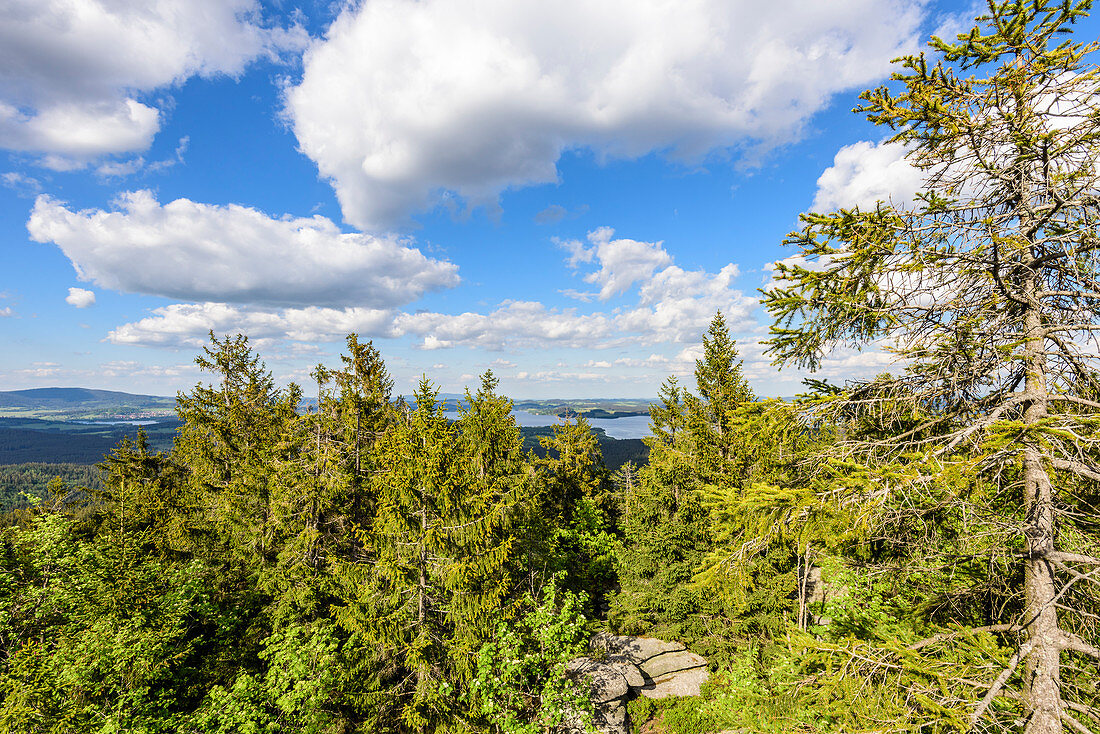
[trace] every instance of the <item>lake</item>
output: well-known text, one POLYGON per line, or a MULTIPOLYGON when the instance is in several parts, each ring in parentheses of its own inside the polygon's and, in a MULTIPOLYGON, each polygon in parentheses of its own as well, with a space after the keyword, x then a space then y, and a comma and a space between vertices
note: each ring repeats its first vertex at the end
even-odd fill
POLYGON ((69 422, 84 425, 136 425, 141 426, 154 425, 161 422, 167 422, 168 419, 159 420, 153 419, 142 419, 138 420, 74 420, 69 422))
MULTIPOLYGON (((631 416, 609 419, 587 419, 591 427, 603 429, 607 436, 616 439, 632 439, 645 438, 651 436, 649 428, 650 418, 647 414, 640 416, 631 416)), ((527 411, 516 410, 512 412, 518 425, 525 427, 550 426, 560 422, 560 417, 553 415, 534 414, 527 411)), ((445 413, 448 418, 457 419, 461 414, 457 411, 452 410, 445 413)))

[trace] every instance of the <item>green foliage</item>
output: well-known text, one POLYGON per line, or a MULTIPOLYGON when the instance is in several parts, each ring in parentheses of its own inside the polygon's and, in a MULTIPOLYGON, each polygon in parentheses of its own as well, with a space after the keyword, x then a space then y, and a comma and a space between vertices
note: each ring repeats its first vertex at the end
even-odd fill
MULTIPOLYGON (((78 506, 60 478, 51 481, 48 501, 29 506, 0 542, 0 681, 0 728, 19 731, 404 732, 453 731, 495 726, 473 684, 490 669, 507 669, 530 688, 527 703, 513 708, 515 721, 534 726, 558 720, 566 709, 583 710, 583 690, 560 673, 588 642, 585 613, 599 613, 615 581, 621 499, 603 464, 597 438, 583 419, 560 426, 543 441, 543 459, 526 454, 510 401, 496 393, 497 380, 488 372, 456 421, 447 420, 431 383, 422 380, 414 409, 391 399, 392 382, 376 348, 351 334, 340 370, 317 367, 317 408, 300 414, 301 388, 279 389, 245 337, 212 337, 197 364, 214 378, 177 398, 183 424, 172 452, 155 452, 143 432, 124 440, 97 468, 101 481, 78 506), (522 649, 526 664, 513 669, 499 657, 522 649), (531 598, 545 584, 547 594, 539 606, 531 598)), ((502 702, 509 692, 497 685, 490 698, 502 702)))
POLYGON ((527 613, 511 622, 500 624, 493 639, 483 645, 477 656, 477 674, 470 687, 471 711, 493 734, 536 734, 560 725, 578 715, 591 722, 592 707, 585 682, 567 673, 567 662, 585 653, 589 636, 583 612, 584 598, 559 589, 557 576, 544 586, 541 600, 526 598, 527 613))
POLYGON ((652 633, 657 636, 667 635, 677 639, 693 639, 703 636, 705 628, 695 616, 702 610, 716 612, 705 594, 689 586, 703 556, 710 547, 709 525, 705 508, 697 501, 695 493, 681 493, 682 501, 676 503, 673 489, 654 481, 649 473, 642 471, 642 478, 631 498, 630 509, 625 518, 623 550, 619 560, 619 576, 623 590, 616 597, 610 619, 617 629, 628 634, 652 633))
POLYGON ((4 573, 9 588, 4 589, 0 627, 4 662, 0 674, 0 722, 10 730, 28 732, 96 731, 178 732, 186 716, 186 707, 196 694, 198 657, 203 642, 195 627, 211 610, 199 565, 165 562, 136 551, 133 544, 82 542, 73 534, 72 523, 60 515, 48 514, 38 518, 30 529, 9 531, 4 573))
POLYGON ((572 591, 583 594, 591 603, 590 613, 600 617, 606 612, 608 593, 616 584, 615 560, 619 542, 614 532, 614 521, 618 511, 618 500, 601 457, 597 442, 586 419, 578 417, 554 426, 552 436, 539 439, 547 456, 535 462, 543 488, 541 492, 543 525, 540 533, 547 539, 542 551, 547 576, 564 572, 565 586, 572 591))
POLYGON ((67 489, 66 494, 70 491, 83 495, 83 489, 99 489, 101 485, 99 473, 93 466, 61 463, 27 463, 0 467, 0 512, 30 507, 28 496, 43 499, 48 497, 48 485, 54 478, 59 478, 67 489))
POLYGON ((260 657, 266 669, 262 675, 241 673, 229 687, 214 686, 193 719, 199 731, 211 734, 271 734, 297 732, 320 734, 342 730, 342 723, 333 703, 338 676, 337 639, 328 625, 318 624, 311 628, 295 625, 275 633, 265 641, 260 657))
POLYGON ((378 610, 358 625, 371 643, 381 646, 387 656, 408 673, 403 684, 392 691, 402 699, 401 720, 410 729, 433 729, 454 717, 454 699, 448 694, 454 661, 449 659, 446 643, 447 607, 454 591, 455 539, 453 532, 463 507, 462 467, 455 430, 443 415, 443 405, 437 402, 435 388, 424 377, 415 395, 417 409, 405 416, 378 441, 379 469, 372 478, 379 505, 373 529, 372 589, 367 604, 378 610))
POLYGON ((634 732, 642 733, 644 725, 650 722, 659 722, 660 731, 670 734, 711 734, 717 730, 718 719, 706 709, 699 697, 672 697, 657 699, 640 697, 628 702, 628 712, 634 732))

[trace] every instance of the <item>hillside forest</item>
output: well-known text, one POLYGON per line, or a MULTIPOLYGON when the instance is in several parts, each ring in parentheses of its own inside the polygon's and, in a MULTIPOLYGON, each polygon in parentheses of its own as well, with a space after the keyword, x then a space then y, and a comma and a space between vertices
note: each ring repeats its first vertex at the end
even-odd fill
POLYGON ((812 377, 795 401, 763 400, 752 394, 723 314, 713 316, 691 378, 667 378, 652 409, 648 461, 608 471, 584 417, 563 422, 529 451, 491 371, 468 390, 458 420, 447 420, 435 385, 425 376, 411 399, 394 398, 392 381, 376 344, 349 334, 341 363, 314 369, 316 404, 301 412, 302 386, 279 387, 245 336, 214 336, 196 360, 209 379, 177 397, 180 426, 171 450, 154 452, 144 435, 123 440, 101 463, 96 487, 57 477, 46 500, 9 512, 0 543, 0 730, 17 732, 530 733, 552 731, 591 708, 583 682, 565 670, 597 630, 678 640, 708 659, 712 675, 701 696, 630 702, 636 732, 1100 732, 1100 347, 1100 237, 1100 72, 1087 61, 1099 43, 1075 41, 1072 26, 1089 2, 993 1, 972 30, 900 61, 890 84, 863 93, 858 111, 884 128, 926 178, 914 200, 805 216, 761 301, 773 320, 767 350, 778 366, 817 370, 837 347, 889 350, 895 359, 892 373, 835 384, 812 377))

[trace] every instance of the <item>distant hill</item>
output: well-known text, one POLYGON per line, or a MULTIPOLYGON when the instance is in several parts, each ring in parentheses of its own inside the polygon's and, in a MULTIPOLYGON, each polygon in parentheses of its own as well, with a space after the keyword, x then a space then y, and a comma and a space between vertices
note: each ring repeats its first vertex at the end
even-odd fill
POLYGON ((134 394, 122 392, 83 388, 50 387, 9 391, 0 391, 0 407, 10 407, 31 409, 70 406, 83 403, 141 403, 160 404, 166 402, 175 403, 175 398, 134 394))
POLYGON ((171 415, 174 411, 176 402, 174 397, 133 394, 124 392, 72 387, 50 387, 22 390, 0 391, 0 414, 53 419, 58 420, 124 418, 171 415))

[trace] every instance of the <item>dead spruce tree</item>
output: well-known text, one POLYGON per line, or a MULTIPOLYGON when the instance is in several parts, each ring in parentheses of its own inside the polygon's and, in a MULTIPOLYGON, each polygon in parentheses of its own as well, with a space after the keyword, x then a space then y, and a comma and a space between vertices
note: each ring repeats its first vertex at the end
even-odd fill
POLYGON ((1089 59, 1099 44, 1074 42, 1070 33, 1090 2, 1015 1, 989 3, 977 26, 953 42, 932 38, 937 63, 922 55, 904 57, 891 85, 864 93, 860 112, 894 132, 890 143, 906 146, 909 162, 924 173, 925 186, 913 202, 803 216, 805 228, 788 239, 802 254, 779 265, 777 285, 765 294, 765 304, 776 320, 769 348, 778 363, 815 368, 834 346, 884 345, 896 351, 901 376, 849 383, 835 398, 817 403, 817 410, 848 426, 839 448, 853 482, 836 473, 832 499, 891 512, 904 505, 925 522, 929 499, 952 503, 982 522, 980 532, 1004 560, 1004 597, 989 624, 943 625, 937 634, 901 649, 896 669, 940 666, 920 705, 955 728, 1023 728, 1030 734, 1100 731, 1100 712, 1096 711, 1098 588, 1100 565, 1097 552, 1100 421, 1100 284, 1098 280, 1100 205, 1100 75, 1089 59), (996 662, 953 672, 944 664, 964 638, 995 634, 996 662))

